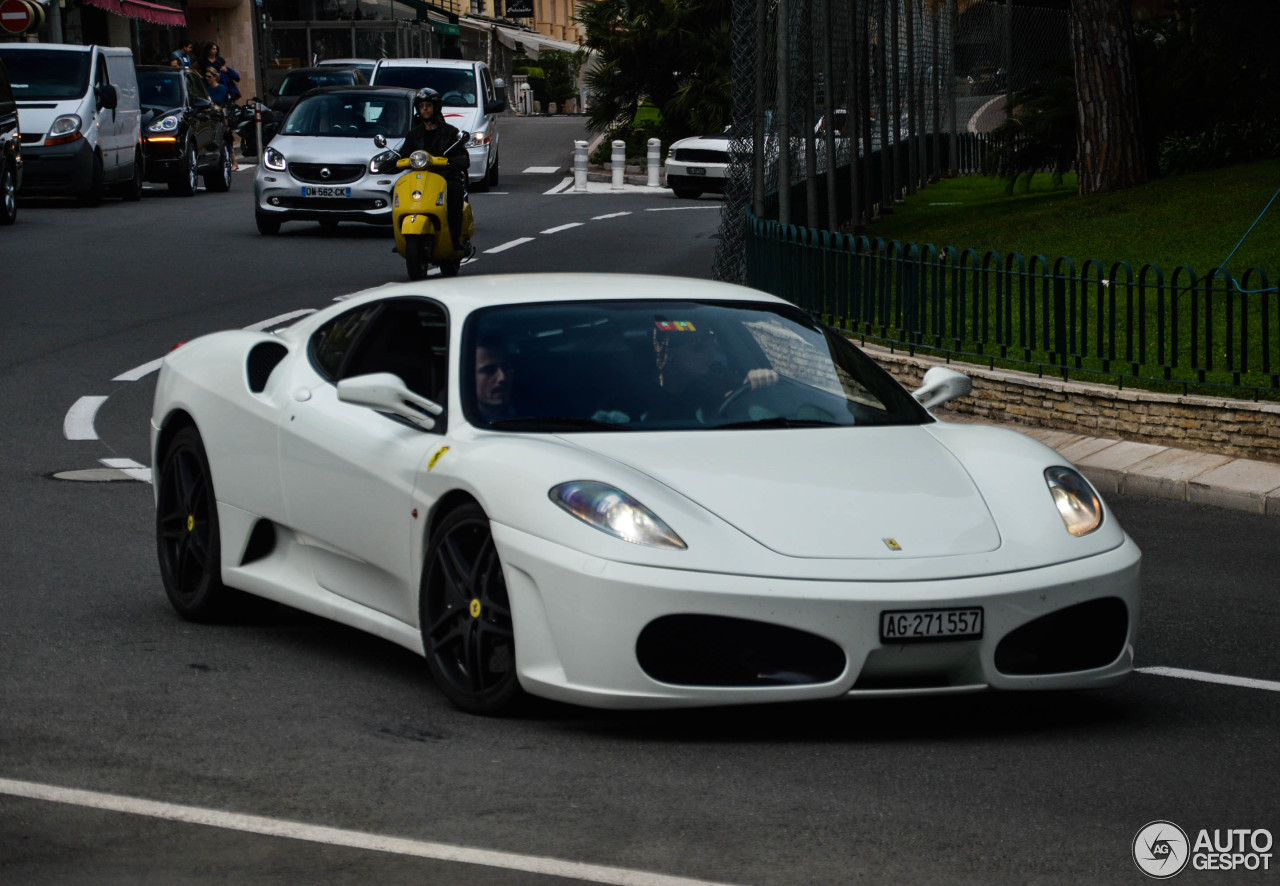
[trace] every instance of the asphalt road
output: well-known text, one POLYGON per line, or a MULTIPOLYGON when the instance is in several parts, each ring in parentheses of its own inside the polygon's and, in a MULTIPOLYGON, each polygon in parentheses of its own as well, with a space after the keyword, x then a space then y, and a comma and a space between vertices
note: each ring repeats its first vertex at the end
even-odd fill
MULTIPOLYGON (((0 884, 442 883, 447 884, 674 883, 664 877, 764 886, 867 883, 1144 883, 1129 853, 1134 834, 1149 821, 1166 818, 1185 829, 1280 828, 1280 654, 1280 520, 1180 503, 1121 497, 1110 502, 1146 554, 1138 664, 1265 680, 1243 687, 1141 673, 1106 692, 865 701, 683 712, 611 713, 541 703, 521 719, 495 720, 459 714, 436 692, 421 660, 388 642, 278 607, 237 624, 202 627, 181 622, 166 603, 155 565, 151 487, 143 482, 77 482, 52 478, 121 458, 147 464, 147 425, 154 374, 124 379, 183 339, 323 306, 342 294, 406 277, 385 229, 287 224, 278 238, 255 233, 248 170, 227 194, 177 198, 155 189, 139 205, 111 201, 93 211, 51 201, 22 204, 17 226, 0 232, 0 402, 7 430, 0 454, 0 564, 0 884), (66 413, 85 396, 105 397, 92 426, 97 439, 67 440, 66 413)), ((580 119, 504 119, 502 181, 495 193, 474 195, 481 252, 463 276, 535 270, 628 270, 709 277, 720 201, 678 201, 668 192, 547 194, 563 181, 580 119), (521 174, 549 165, 565 172, 521 174)), ((1269 872, 1184 871, 1179 882, 1276 883, 1275 858, 1269 872)))

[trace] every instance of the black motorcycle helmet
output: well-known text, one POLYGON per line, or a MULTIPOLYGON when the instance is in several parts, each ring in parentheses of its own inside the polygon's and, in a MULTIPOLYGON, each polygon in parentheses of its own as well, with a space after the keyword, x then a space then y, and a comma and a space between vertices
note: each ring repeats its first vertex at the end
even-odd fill
POLYGON ((423 102, 428 102, 432 104, 434 108, 434 119, 439 122, 442 118, 442 100, 440 94, 435 90, 429 87, 425 87, 418 90, 414 98, 414 103, 415 113, 420 114, 419 105, 423 102))

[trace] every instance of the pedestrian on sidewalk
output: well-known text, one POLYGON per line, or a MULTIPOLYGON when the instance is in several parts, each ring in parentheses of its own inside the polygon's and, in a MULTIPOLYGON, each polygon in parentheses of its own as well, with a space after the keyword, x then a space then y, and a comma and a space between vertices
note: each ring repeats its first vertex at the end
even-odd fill
POLYGON ((191 68, 192 60, 193 42, 188 39, 183 42, 169 55, 169 66, 185 69, 191 68))

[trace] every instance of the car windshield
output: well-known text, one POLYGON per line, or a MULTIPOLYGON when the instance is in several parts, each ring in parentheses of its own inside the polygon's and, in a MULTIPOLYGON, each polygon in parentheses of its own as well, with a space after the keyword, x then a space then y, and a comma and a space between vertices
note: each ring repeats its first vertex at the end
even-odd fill
POLYGON ((287 135, 371 138, 380 134, 392 139, 405 136, 410 118, 408 99, 402 95, 370 94, 343 92, 315 95, 301 100, 294 108, 285 122, 282 132, 287 135))
POLYGON ((312 89, 328 86, 357 85, 355 77, 350 70, 336 69, 332 71, 296 71, 287 75, 278 91, 280 97, 297 97, 312 89))
POLYGON ((442 105, 446 107, 472 107, 476 105, 478 92, 474 72, 469 69, 385 66, 377 71, 376 80, 378 85, 406 87, 416 89, 428 87, 440 92, 442 105))
POLYGON ((138 80, 141 106, 165 109, 180 107, 184 104, 181 83, 184 73, 175 68, 173 71, 138 71, 138 80))
POLYGON ((88 86, 90 58, 89 53, 65 50, 15 50, 0 46, 0 59, 6 66, 16 101, 57 100, 79 98, 85 94, 88 86))
POLYGON ((817 324, 793 306, 746 302, 650 300, 529 304, 480 309, 466 321, 460 378, 476 380, 462 386, 462 406, 468 420, 479 427, 518 432, 762 429, 919 424, 933 420, 908 392, 836 330, 817 324))

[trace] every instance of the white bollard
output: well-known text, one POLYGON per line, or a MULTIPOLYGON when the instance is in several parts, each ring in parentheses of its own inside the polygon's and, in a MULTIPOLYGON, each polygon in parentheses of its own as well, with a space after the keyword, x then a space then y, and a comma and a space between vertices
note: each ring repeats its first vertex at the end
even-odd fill
POLYGON ((647 187, 659 187, 659 170, 661 161, 660 140, 656 138, 651 138, 648 142, 647 158, 648 172, 647 187))
POLYGON ((624 186, 625 158, 625 142, 621 140, 613 140, 611 157, 612 163, 612 180, 611 189, 616 190, 622 190, 624 186))
POLYGON ((574 192, 587 192, 588 157, 588 141, 578 139, 575 143, 574 162, 574 192))

